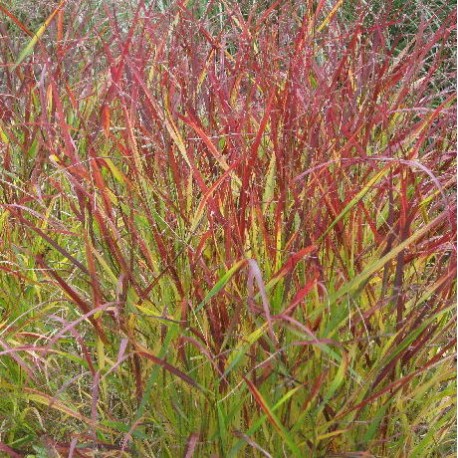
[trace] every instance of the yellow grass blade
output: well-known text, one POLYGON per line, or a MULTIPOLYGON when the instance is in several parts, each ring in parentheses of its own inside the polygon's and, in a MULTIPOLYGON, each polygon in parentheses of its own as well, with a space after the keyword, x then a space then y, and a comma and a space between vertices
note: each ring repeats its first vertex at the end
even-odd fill
POLYGON ((50 24, 59 11, 60 11, 65 4, 67 0, 62 0, 56 8, 39 28, 29 42, 21 52, 14 66, 13 67, 13 71, 32 53, 35 46, 50 24))

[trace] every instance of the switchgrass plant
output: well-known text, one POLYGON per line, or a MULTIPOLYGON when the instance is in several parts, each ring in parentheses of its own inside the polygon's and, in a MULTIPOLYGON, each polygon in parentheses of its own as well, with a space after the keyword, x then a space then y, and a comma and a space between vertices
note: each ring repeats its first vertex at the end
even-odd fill
POLYGON ((393 36, 393 26, 405 20, 398 9, 372 8, 365 2, 248 1, 98 2, 69 1, 56 6, 34 30, 10 8, 2 7, 0 54, 1 115, 0 228, 0 452, 10 457, 332 457, 450 457, 455 455, 455 305, 456 245, 454 44, 456 19, 453 7, 445 16, 419 14, 409 38, 393 36))

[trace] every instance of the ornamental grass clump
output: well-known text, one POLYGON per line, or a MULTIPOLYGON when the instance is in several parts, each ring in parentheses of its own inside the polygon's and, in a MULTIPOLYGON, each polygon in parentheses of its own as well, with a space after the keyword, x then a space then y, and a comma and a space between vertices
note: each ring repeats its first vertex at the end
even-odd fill
POLYGON ((456 9, 439 2, 423 10, 418 2, 409 2, 409 18, 393 2, 316 2, 194 1, 59 2, 33 31, 13 7, 2 6, 0 53, 0 312, 0 449, 6 456, 119 457, 210 457, 451 456, 455 453, 456 133, 455 51, 456 9))

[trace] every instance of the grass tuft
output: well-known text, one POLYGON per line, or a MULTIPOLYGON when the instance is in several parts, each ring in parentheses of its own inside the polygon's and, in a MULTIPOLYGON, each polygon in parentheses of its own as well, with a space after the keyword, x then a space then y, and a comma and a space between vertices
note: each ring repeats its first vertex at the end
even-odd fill
POLYGON ((192 1, 78 1, 48 2, 28 17, 32 2, 8 2, 0 7, 0 315, 0 451, 7 456, 129 457, 354 456, 425 457, 452 456, 455 451, 456 291, 456 104, 455 73, 456 9, 445 2, 404 2, 192 1))

